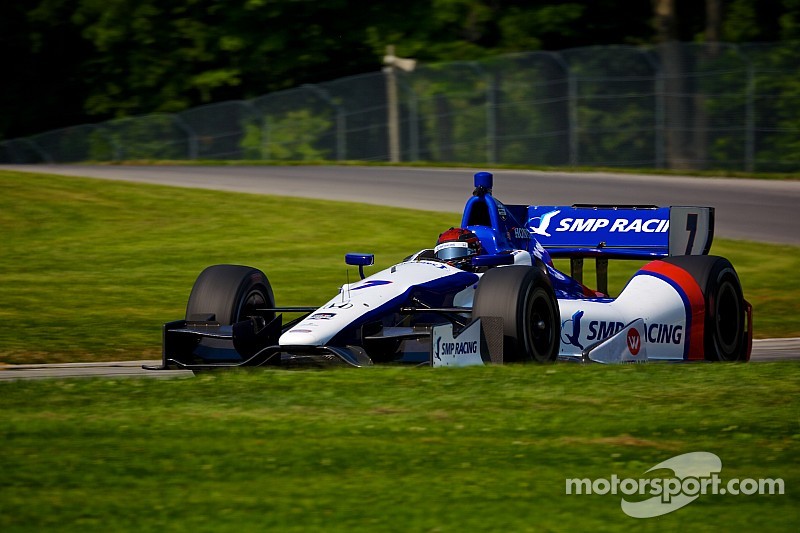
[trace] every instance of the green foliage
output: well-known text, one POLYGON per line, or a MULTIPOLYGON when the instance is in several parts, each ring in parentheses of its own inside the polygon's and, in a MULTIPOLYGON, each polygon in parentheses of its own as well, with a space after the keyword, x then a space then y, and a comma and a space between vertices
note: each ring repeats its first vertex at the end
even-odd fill
POLYGON ((158 112, 174 112, 214 101, 248 98, 291 87, 379 69, 387 44, 397 44, 399 55, 416 57, 424 61, 471 60, 501 53, 629 41, 647 42, 651 36, 649 4, 640 0, 584 0, 560 4, 549 1, 411 0, 401 3, 385 0, 330 0, 325 2, 252 0, 236 3, 219 0, 42 0, 38 2, 0 2, 0 29, 5 59, 4 91, 0 95, 0 138, 12 138, 79 123, 158 112))
POLYGON ((320 140, 331 134, 331 122, 323 115, 312 114, 311 110, 289 110, 280 117, 269 116, 264 119, 262 124, 245 124, 245 132, 241 144, 243 151, 243 157, 250 159, 281 161, 317 161, 329 159, 331 155, 329 150, 325 148, 319 148, 320 140))
POLYGON ((331 132, 332 122, 322 115, 312 115, 309 110, 288 111, 283 118, 269 120, 265 127, 265 135, 262 153, 264 159, 280 160, 313 161, 326 159, 331 156, 328 150, 315 147, 319 140, 331 132))
POLYGON ((423 152, 420 156, 422 160, 439 161, 466 162, 484 160, 486 152, 486 123, 487 73, 478 63, 468 62, 455 62, 427 66, 420 69, 408 78, 416 100, 418 113, 422 117, 421 132, 423 152))
POLYGON ((796 0, 732 0, 725 5, 722 33, 723 40, 734 42, 792 40, 800 39, 800 2, 796 0))

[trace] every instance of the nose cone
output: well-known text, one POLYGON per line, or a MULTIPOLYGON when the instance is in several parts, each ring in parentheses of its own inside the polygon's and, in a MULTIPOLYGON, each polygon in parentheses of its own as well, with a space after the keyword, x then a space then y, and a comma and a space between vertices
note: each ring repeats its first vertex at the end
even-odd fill
POLYGON ((278 343, 282 346, 320 346, 324 344, 321 339, 310 330, 302 329, 288 331, 281 336, 278 343))

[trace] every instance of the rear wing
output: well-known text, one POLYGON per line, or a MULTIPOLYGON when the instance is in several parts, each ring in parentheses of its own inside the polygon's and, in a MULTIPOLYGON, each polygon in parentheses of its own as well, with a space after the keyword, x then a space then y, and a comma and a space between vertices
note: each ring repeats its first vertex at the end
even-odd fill
POLYGON ((523 217, 518 217, 543 247, 554 257, 600 257, 622 259, 643 259, 679 255, 707 255, 712 244, 714 229, 714 207, 692 207, 622 206, 577 204, 570 206, 527 206, 523 217))
POLYGON ((676 255, 707 255, 712 245, 714 230, 714 207, 675 206, 671 207, 643 206, 621 206, 576 204, 571 206, 514 206, 510 209, 520 220, 526 220, 525 225, 541 245, 554 257, 570 257, 571 277, 583 283, 583 260, 587 257, 596 257, 597 290, 608 294, 608 259, 648 259, 676 255))

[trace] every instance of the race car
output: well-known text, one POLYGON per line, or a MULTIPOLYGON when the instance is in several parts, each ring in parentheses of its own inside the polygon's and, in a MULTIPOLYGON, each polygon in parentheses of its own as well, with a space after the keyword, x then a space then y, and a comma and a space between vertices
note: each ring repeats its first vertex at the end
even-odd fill
POLYGON ((744 298, 738 275, 728 259, 708 255, 714 232, 714 208, 683 206, 573 204, 568 206, 506 205, 493 196, 493 175, 487 171, 474 174, 474 190, 465 205, 460 224, 441 233, 434 246, 412 253, 404 261, 366 277, 364 268, 374 264, 373 253, 346 253, 344 262, 358 268, 360 280, 344 284, 323 306, 278 307, 268 277, 258 268, 238 265, 213 265, 198 276, 189 297, 184 319, 164 324, 162 364, 148 369, 191 369, 342 364, 358 367, 380 364, 451 366, 497 363, 570 361, 608 363, 655 361, 747 361, 752 350, 752 307, 744 298), (609 260, 650 260, 634 274, 617 297, 609 296, 607 277, 609 260), (595 259, 598 286, 592 289, 583 284, 583 260, 595 259), (570 274, 557 270, 553 258, 569 258, 570 274), (289 321, 283 314, 298 316, 289 321))

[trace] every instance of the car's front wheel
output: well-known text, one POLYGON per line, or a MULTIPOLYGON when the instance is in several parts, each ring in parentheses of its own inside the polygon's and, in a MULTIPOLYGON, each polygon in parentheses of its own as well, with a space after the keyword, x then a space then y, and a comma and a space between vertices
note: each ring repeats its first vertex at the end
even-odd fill
POLYGON ((560 317, 558 303, 548 277, 538 268, 522 266, 507 266, 489 270, 482 277, 476 290, 473 306, 473 317, 490 316, 501 317, 503 321, 503 357, 505 362, 521 361, 548 362, 555 361, 559 351, 560 317))
POLYGON ((256 268, 237 265, 214 265, 208 267, 200 274, 195 282, 188 301, 186 312, 186 321, 215 321, 222 325, 230 325, 254 317, 262 317, 269 323, 274 317, 274 312, 262 310, 275 307, 273 291, 265 274, 256 268))

